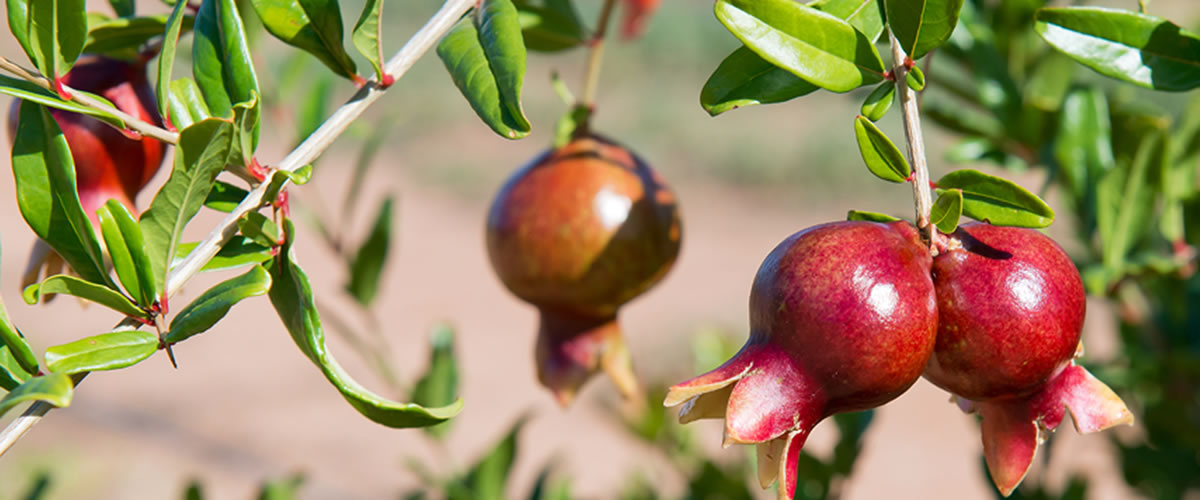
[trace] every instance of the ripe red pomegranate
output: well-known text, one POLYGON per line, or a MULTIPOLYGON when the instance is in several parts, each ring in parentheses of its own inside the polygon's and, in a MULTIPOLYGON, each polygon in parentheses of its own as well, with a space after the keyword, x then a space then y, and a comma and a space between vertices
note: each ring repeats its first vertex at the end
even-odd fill
POLYGON ((1055 242, 1036 230, 973 223, 961 227, 950 236, 949 249, 934 259, 933 268, 939 315, 939 327, 935 350, 924 373, 927 379, 958 397, 967 411, 978 411, 982 417, 982 437, 986 462, 996 487, 1006 496, 1021 482, 1030 466, 1043 432, 1055 430, 1068 408, 1079 433, 1095 432, 1122 423, 1132 423, 1133 417, 1117 394, 1073 361, 1082 346, 1080 339, 1085 313, 1085 294, 1079 272, 1066 254, 1055 242))
POLYGON ((930 277, 931 259, 915 228, 906 222, 882 223, 847 221, 812 226, 787 238, 769 254, 757 272, 750 295, 750 337, 739 353, 717 369, 670 388, 664 406, 683 404, 679 420, 684 423, 703 418, 725 418, 725 443, 757 444, 759 481, 764 489, 780 477, 779 499, 791 499, 795 491, 799 453, 811 429, 822 419, 837 413, 873 408, 896 398, 918 380, 934 347, 937 313, 933 284, 930 277))
MULTIPOLYGON (((97 221, 96 210, 109 199, 117 199, 136 214, 134 202, 137 194, 153 177, 161 165, 167 148, 160 140, 142 137, 135 139, 128 137, 122 132, 94 118, 72 112, 50 109, 67 142, 75 165, 77 189, 83 209, 95 225, 97 221)), ((78 61, 62 79, 62 83, 72 88, 97 94, 109 100, 119 109, 142 120, 162 126, 152 89, 146 77, 145 62, 128 62, 100 56, 86 56, 78 61)), ((44 266, 47 275, 57 273, 63 268, 62 259, 39 240, 33 251, 23 284, 35 283, 44 266)), ((14 100, 10 108, 8 123, 10 141, 16 134, 20 101, 14 100)))
POLYGON ((567 406, 583 383, 600 368, 607 372, 624 395, 630 396, 638 392, 629 354, 616 321, 617 309, 655 284, 670 268, 678 254, 681 238, 681 224, 674 195, 654 170, 627 149, 599 136, 586 136, 540 156, 511 176, 492 203, 486 226, 488 253, 498 276, 513 294, 539 308, 540 322, 536 351, 539 381, 552 391, 560 405, 567 406))

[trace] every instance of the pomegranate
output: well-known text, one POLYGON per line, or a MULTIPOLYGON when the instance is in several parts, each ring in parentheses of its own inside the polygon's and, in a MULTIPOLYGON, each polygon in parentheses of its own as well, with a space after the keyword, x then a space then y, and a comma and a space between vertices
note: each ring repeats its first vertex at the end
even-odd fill
MULTIPOLYGON (((76 113, 51 108, 51 113, 63 133, 74 161, 78 194, 84 211, 96 225, 97 221, 96 210, 109 199, 117 199, 136 214, 134 202, 137 194, 153 177, 163 162, 166 149, 161 141, 143 137, 135 139, 97 119, 76 113)), ((81 58, 62 79, 62 83, 75 89, 95 93, 109 100, 120 110, 147 122, 162 125, 152 90, 146 76, 145 62, 130 62, 94 55, 81 58)), ((56 273, 63 268, 62 259, 43 242, 37 241, 22 285, 26 286, 37 281, 42 269, 46 269, 47 275, 56 273)), ((10 108, 8 123, 10 139, 16 135, 20 101, 14 100, 10 108)))
POLYGON ((1085 313, 1085 293, 1079 272, 1064 251, 1052 240, 1036 230, 975 223, 962 226, 949 237, 948 250, 935 258, 933 268, 939 315, 937 343, 924 375, 928 380, 957 396, 964 409, 979 412, 982 417, 982 437, 986 462, 995 485, 1006 497, 1023 480, 1044 433, 1056 429, 1068 408, 1079 433, 1095 432, 1122 423, 1132 423, 1134 417, 1113 391, 1074 362, 1082 347, 1080 340, 1085 313))
POLYGON ((639 391, 616 317, 619 308, 655 284, 670 269, 680 249, 681 225, 674 195, 655 171, 627 149, 599 136, 583 136, 558 149, 546 152, 515 173, 506 183, 493 201, 486 224, 487 245, 492 265, 505 286, 519 298, 536 306, 541 316, 536 351, 539 379, 564 407, 571 401, 581 385, 599 369, 603 369, 627 398, 639 391))
POLYGON ((779 476, 778 498, 792 498, 795 492, 799 453, 811 429, 821 420, 837 413, 870 409, 892 400, 909 388, 920 376, 933 350, 937 325, 936 299, 930 274, 931 258, 916 229, 906 222, 883 223, 846 221, 812 226, 785 239, 766 258, 757 273, 750 294, 750 336, 740 352, 717 369, 670 388, 664 406, 684 405, 679 415, 682 424, 702 418, 725 418, 725 444, 757 444, 759 484, 765 489, 779 476))

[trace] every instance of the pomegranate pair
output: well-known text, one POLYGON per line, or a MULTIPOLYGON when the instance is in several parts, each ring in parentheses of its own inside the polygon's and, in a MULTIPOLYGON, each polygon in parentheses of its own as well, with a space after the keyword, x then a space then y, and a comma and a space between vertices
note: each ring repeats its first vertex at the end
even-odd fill
POLYGON ((980 413, 985 459, 996 487, 1007 496, 1025 477, 1044 432, 1055 430, 1069 409, 1078 431, 1086 433, 1133 421, 1131 413, 1109 388, 1076 364, 1085 310, 1085 296, 1079 272, 1058 245, 1036 230, 968 223, 948 236, 947 249, 934 259, 909 222, 879 223, 854 221, 828 223, 808 228, 787 238, 768 255, 755 277, 750 296, 750 338, 740 352, 720 367, 669 389, 664 405, 682 405, 681 423, 703 418, 725 418, 725 443, 757 444, 759 479, 764 488, 780 477, 779 498, 793 498, 799 453, 812 427, 832 414, 876 408, 900 395, 921 376, 955 395, 965 410, 980 413))

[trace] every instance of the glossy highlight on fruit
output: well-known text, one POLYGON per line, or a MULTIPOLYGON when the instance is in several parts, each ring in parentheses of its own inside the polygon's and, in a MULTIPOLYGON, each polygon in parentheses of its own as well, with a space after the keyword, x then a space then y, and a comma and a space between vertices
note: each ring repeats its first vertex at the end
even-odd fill
POLYGON ((540 322, 536 351, 539 381, 553 392, 560 405, 568 405, 582 384, 602 368, 626 397, 638 393, 638 386, 617 320, 617 309, 658 282, 668 271, 679 253, 682 228, 675 197, 657 173, 626 148, 598 136, 578 137, 563 147, 546 152, 515 173, 498 193, 490 209, 486 227, 488 253, 498 277, 513 294, 539 308, 540 322))
POLYGON ((939 314, 937 345, 924 374, 927 379, 958 397, 965 410, 980 412, 985 458, 994 483, 1005 496, 1019 485, 1028 470, 1044 433, 1056 429, 1069 409, 1078 432, 1089 433, 1134 420, 1119 396, 1074 361, 1083 347, 1080 341, 1086 308, 1084 287, 1078 271, 1064 251, 1052 240, 1036 230, 975 223, 962 226, 950 237, 949 249, 934 259, 933 269, 939 314))
POLYGON ((739 353, 720 367, 669 389, 664 406, 684 405, 679 413, 682 424, 702 418, 725 418, 725 444, 757 444, 759 485, 765 488, 780 477, 779 499, 792 498, 795 492, 799 454, 808 435, 818 422, 833 414, 875 408, 899 396, 919 378, 934 348, 937 314, 933 284, 930 277, 931 259, 915 228, 903 221, 888 223, 845 221, 812 226, 787 238, 768 255, 757 272, 750 295, 750 337, 739 353))

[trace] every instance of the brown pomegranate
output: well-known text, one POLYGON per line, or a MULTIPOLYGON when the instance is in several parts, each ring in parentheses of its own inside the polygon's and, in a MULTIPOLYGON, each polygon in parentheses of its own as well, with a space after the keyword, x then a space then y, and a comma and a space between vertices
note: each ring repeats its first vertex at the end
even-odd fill
POLYGON ((1007 496, 1023 480, 1042 438, 1041 433, 1056 429, 1068 408, 1079 433, 1095 432, 1122 423, 1132 423, 1133 417, 1119 397, 1074 361, 1082 347, 1080 340, 1085 313, 1085 293, 1079 273, 1070 259, 1055 242, 1036 230, 975 223, 962 226, 950 236, 949 249, 934 259, 933 267, 940 323, 935 350, 924 373, 927 379, 957 396, 965 409, 981 413, 985 458, 992 478, 1000 492, 1007 496))
POLYGON ((930 274, 931 259, 916 230, 906 222, 881 223, 849 221, 812 226, 787 238, 767 256, 756 275, 750 295, 750 337, 739 353, 717 369, 670 388, 664 406, 683 404, 679 420, 684 423, 703 418, 725 418, 725 443, 757 444, 759 482, 765 489, 779 476, 778 498, 791 499, 795 492, 799 453, 810 431, 824 418, 839 413, 873 408, 896 398, 918 379, 933 350, 937 316, 936 302, 930 274))
POLYGON ((539 381, 553 392, 560 405, 567 406, 583 383, 600 368, 606 371, 626 397, 639 391, 629 355, 616 320, 619 308, 658 282, 670 268, 680 249, 681 225, 674 194, 648 165, 628 150, 602 137, 579 137, 563 147, 545 153, 511 176, 491 205, 486 227, 487 245, 493 267, 504 284, 516 296, 537 307, 541 316, 536 351, 539 381))

